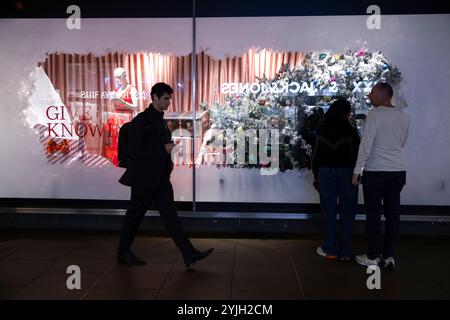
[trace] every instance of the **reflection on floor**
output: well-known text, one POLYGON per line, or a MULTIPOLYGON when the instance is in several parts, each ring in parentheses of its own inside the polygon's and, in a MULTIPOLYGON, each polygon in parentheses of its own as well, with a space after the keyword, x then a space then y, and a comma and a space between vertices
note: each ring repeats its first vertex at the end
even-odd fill
MULTIPOLYGON (((402 237, 398 252, 398 268, 392 272, 381 270, 381 290, 368 290, 366 283, 369 276, 364 268, 353 262, 326 261, 314 252, 321 241, 318 236, 300 236, 296 239, 238 239, 194 238, 193 243, 200 249, 215 247, 213 254, 190 269, 185 268, 180 255, 169 238, 140 235, 135 242, 134 253, 148 262, 145 266, 128 267, 115 261, 115 250, 118 238, 116 234, 47 234, 43 232, 3 232, 0 236, 0 299, 287 299, 450 299, 450 237, 402 237), (70 275, 65 272, 69 265, 78 265, 81 270, 81 290, 68 290, 66 283, 70 275)), ((364 238, 359 236, 354 239, 355 253, 363 253, 365 245, 364 238)))

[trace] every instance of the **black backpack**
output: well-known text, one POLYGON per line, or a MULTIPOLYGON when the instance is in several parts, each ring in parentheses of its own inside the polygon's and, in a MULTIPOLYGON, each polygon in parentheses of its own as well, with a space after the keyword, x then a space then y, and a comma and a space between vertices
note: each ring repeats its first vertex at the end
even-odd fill
MULTIPOLYGON (((129 138, 129 133, 131 122, 126 122, 121 126, 119 130, 118 145, 118 166, 124 168, 128 168, 131 161, 130 153, 129 138)), ((147 144, 149 139, 148 136, 149 131, 149 127, 152 123, 145 115, 144 117, 146 127, 145 144, 147 144)))
POLYGON ((125 168, 129 168, 128 167, 130 163, 130 158, 129 149, 130 151, 129 142, 129 129, 131 122, 126 122, 128 123, 125 123, 120 127, 118 141, 118 161, 119 167, 125 168))

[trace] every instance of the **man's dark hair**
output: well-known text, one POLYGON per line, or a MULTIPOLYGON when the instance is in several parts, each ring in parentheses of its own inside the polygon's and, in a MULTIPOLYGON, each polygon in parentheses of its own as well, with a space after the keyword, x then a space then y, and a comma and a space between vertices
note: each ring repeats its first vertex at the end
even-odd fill
POLYGON ((333 102, 328 110, 325 114, 325 119, 329 121, 335 121, 344 120, 348 115, 351 111, 351 106, 350 102, 345 99, 341 98, 333 102))
POLYGON ((161 82, 159 82, 152 86, 151 91, 151 96, 153 101, 153 95, 155 95, 159 98, 165 93, 169 94, 170 96, 173 92, 173 90, 168 84, 161 82))
POLYGON ((392 98, 393 94, 393 89, 391 85, 389 83, 385 82, 378 82, 377 84, 379 85, 380 89, 390 97, 392 98))

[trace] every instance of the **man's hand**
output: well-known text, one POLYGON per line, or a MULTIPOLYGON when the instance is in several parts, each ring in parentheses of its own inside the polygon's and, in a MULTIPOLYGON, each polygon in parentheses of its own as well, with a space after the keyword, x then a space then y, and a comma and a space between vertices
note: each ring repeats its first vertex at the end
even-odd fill
POLYGON ((359 179, 360 175, 358 174, 353 174, 352 180, 352 184, 356 186, 358 186, 360 182, 359 183, 359 179))
POLYGON ((320 192, 319 185, 319 181, 316 179, 315 178, 313 182, 313 186, 316 190, 316 191, 320 192))

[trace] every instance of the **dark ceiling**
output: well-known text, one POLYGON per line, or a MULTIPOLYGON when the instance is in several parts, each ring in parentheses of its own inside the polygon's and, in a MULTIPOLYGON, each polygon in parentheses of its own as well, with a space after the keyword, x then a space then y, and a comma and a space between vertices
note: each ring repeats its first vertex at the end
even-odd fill
MULTIPOLYGON (((450 13, 450 0, 430 0, 417 2, 411 1, 391 1, 361 0, 335 1, 325 0, 315 1, 259 0, 196 0, 195 9, 196 17, 232 17, 255 16, 304 16, 327 15, 364 15, 369 5, 375 4, 379 6, 382 14, 429 14, 450 13)), ((64 18, 70 16, 66 12, 68 5, 77 4, 81 10, 81 17, 90 18, 118 18, 171 17, 192 17, 194 9, 193 0, 170 0, 150 1, 134 0, 112 1, 96 1, 62 0, 58 1, 38 0, 23 0, 13 1, 7 0, 0 3, 1 8, 0 13, 0 18, 64 18)))

